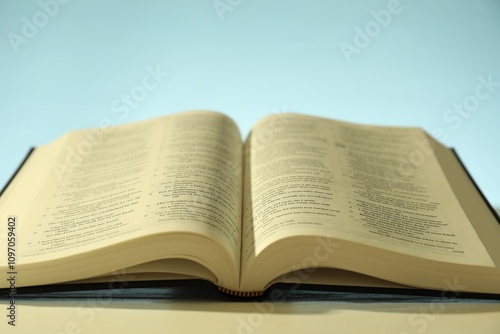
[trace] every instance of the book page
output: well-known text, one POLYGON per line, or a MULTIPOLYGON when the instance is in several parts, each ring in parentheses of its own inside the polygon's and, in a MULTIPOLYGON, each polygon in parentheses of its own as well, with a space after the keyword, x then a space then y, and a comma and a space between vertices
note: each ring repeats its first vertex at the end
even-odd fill
POLYGON ((310 235, 327 236, 401 253, 448 262, 492 266, 492 261, 456 199, 433 153, 433 149, 422 129, 364 126, 293 114, 282 114, 266 118, 256 125, 246 143, 243 261, 251 261, 266 247, 280 239, 292 236, 310 235))
POLYGON ((50 169, 29 213, 19 224, 19 264, 58 258, 113 245, 128 240, 157 233, 175 232, 199 234, 220 243, 232 257, 235 264, 239 261, 241 217, 241 137, 233 121, 220 114, 209 112, 191 112, 105 129, 93 129, 74 132, 67 137, 50 169))
POLYGON ((162 137, 158 142, 157 153, 150 166, 151 172, 145 190, 145 205, 141 220, 143 224, 173 228, 181 230, 192 230, 218 240, 227 248, 233 258, 234 264, 239 264, 241 244, 242 162, 242 143, 240 133, 234 122, 224 115, 212 113, 185 113, 169 119, 162 127, 162 137))

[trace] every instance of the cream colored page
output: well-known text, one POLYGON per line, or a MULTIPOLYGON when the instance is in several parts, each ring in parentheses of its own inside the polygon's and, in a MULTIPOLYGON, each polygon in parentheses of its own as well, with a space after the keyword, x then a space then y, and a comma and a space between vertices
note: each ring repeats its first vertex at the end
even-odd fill
POLYGON ((229 182, 233 188, 240 181, 241 155, 241 140, 233 124, 224 116, 214 113, 197 112, 181 114, 109 129, 96 129, 77 132, 69 137, 51 169, 46 181, 29 214, 19 226, 19 261, 25 263, 56 258, 107 246, 151 233, 174 232, 198 233, 214 239, 224 245, 228 252, 237 249, 240 221, 231 219, 238 214, 240 199, 229 198, 231 191, 239 194, 237 190, 229 189, 229 182), (214 212, 207 216, 201 205, 196 205, 195 200, 205 203, 214 212), (226 183, 219 181, 214 172, 218 167, 219 175, 224 174, 226 183), (198 194, 212 192, 216 188, 216 195, 204 198, 198 194), (181 207, 183 198, 194 202, 181 207), (234 235, 223 231, 231 231, 234 235))
POLYGON ((368 127, 304 116, 283 114, 266 118, 255 127, 246 148, 247 160, 245 179, 245 201, 244 238, 244 260, 250 260, 268 245, 284 237, 298 235, 326 235, 394 251, 436 260, 490 266, 492 262, 455 198, 436 160, 423 132, 417 129, 399 128, 368 127))
POLYGON ((457 200, 434 154, 434 148, 423 131, 415 128, 399 128, 360 126, 332 121, 330 137, 334 142, 333 166, 338 161, 336 171, 345 181, 347 218, 336 223, 336 230, 356 235, 349 240, 356 241, 356 237, 363 237, 359 240, 366 244, 408 254, 435 260, 465 264, 492 266, 493 262, 487 252, 457 200))
POLYGON ((145 210, 141 220, 144 224, 196 231, 219 241, 228 251, 235 265, 239 267, 239 257, 241 244, 242 160, 242 145, 240 133, 235 124, 227 117, 213 113, 186 113, 170 119, 162 125, 163 138, 159 141, 157 157, 153 160, 151 168, 152 172, 146 186, 145 210))
POLYGON ((20 225, 20 261, 33 262, 69 255, 107 245, 117 241, 117 237, 128 238, 141 229, 137 216, 139 211, 143 182, 154 144, 154 122, 144 122, 137 124, 105 129, 103 128, 78 131, 69 135, 58 155, 53 161, 45 182, 26 218, 20 225))
POLYGON ((245 179, 244 188, 245 192, 244 205, 242 263, 243 267, 268 245, 282 237, 307 233, 323 233, 331 230, 334 221, 341 218, 344 210, 340 182, 334 173, 331 163, 327 127, 313 119, 286 114, 279 114, 264 119, 255 126, 245 144, 245 179))
MULTIPOLYGON (((9 232, 13 233, 14 240, 8 245, 16 250, 20 250, 18 246, 21 235, 25 235, 25 230, 29 232, 30 225, 26 224, 28 212, 32 206, 37 203, 37 195, 43 187, 45 179, 51 172, 52 163, 57 156, 59 151, 63 149, 67 136, 64 136, 55 141, 50 145, 39 146, 32 152, 21 168, 0 198, 0 216, 4 221, 5 229, 0 230, 0 245, 5 245, 5 251, 7 251, 7 238, 9 232), (15 223, 12 230, 8 231, 8 219, 14 219, 15 223)), ((0 271, 7 271, 7 260, 3 263, 0 263, 0 271)), ((18 263, 17 252, 15 262, 18 263)), ((29 238, 30 235, 26 234, 29 238)))

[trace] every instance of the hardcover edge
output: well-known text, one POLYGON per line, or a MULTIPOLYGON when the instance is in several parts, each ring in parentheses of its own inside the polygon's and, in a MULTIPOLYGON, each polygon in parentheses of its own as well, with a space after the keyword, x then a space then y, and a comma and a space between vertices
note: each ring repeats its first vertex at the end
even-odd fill
MULTIPOLYGON (((20 299, 40 299, 81 298, 102 295, 104 291, 113 298, 138 299, 155 299, 229 301, 239 301, 243 302, 258 301, 276 301, 277 297, 281 301, 288 301, 306 300, 311 301, 360 300, 376 302, 383 302, 389 300, 400 302, 414 302, 421 298, 427 297, 433 300, 438 298, 442 303, 472 300, 499 301, 500 295, 496 294, 468 292, 458 292, 413 288, 394 288, 312 284, 276 283, 271 285, 264 291, 245 294, 231 294, 227 289, 223 290, 211 282, 200 279, 190 279, 186 280, 140 281, 125 282, 122 286, 111 289, 107 283, 59 284, 18 288, 16 296, 20 299)), ((8 298, 7 289, 0 289, 0 300, 8 298)))
POLYGON ((454 155, 462 168, 472 183, 484 202, 487 206, 499 224, 500 224, 500 217, 497 211, 495 210, 477 184, 465 166, 463 162, 454 148, 451 148, 451 150, 454 155))
POLYGON ((0 198, 7 189, 8 187, 13 181, 22 168, 26 163, 29 158, 34 151, 35 149, 35 147, 31 147, 17 168, 0 191, 0 198))

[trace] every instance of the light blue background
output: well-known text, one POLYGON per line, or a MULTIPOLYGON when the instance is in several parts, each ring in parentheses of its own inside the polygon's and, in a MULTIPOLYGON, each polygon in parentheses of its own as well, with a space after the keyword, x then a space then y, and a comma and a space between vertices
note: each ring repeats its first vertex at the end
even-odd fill
POLYGON ((380 14, 392 7, 391 1, 267 1, 263 0, 95 1, 74 0, 56 7, 53 0, 36 1, 0 1, 0 8, 0 154, 0 184, 5 183, 30 146, 48 143, 71 129, 99 126, 102 119, 109 118, 114 125, 190 109, 212 109, 224 112, 235 119, 245 137, 254 122, 266 115, 283 111, 313 114, 360 123, 420 126, 432 133, 439 128, 446 136, 445 143, 456 148, 484 193, 495 206, 500 206, 500 86, 478 105, 468 117, 445 121, 446 111, 474 96, 479 76, 500 83, 500 1, 449 1, 401 0, 396 12, 382 25, 376 21, 373 11, 380 14), (168 77, 128 114, 114 112, 113 103, 142 83, 148 67, 170 73, 168 77), (348 61, 340 46, 348 44, 355 46, 357 29, 369 31, 372 36, 368 45, 359 47, 348 61), (227 11, 219 14, 214 4, 225 4, 227 11), (41 26, 34 32, 23 26, 36 23, 41 26))

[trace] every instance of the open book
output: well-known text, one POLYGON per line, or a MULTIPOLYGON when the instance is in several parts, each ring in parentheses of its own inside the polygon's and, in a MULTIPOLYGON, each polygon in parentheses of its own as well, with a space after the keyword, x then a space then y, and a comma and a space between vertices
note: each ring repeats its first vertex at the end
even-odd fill
MULTIPOLYGON (((196 110, 120 126, 71 132, 49 144, 36 148, 0 197, 1 243, 10 256, 0 263, 1 273, 14 273, 16 287, 69 282, 107 281, 116 272, 124 273, 136 280, 199 278, 212 282, 226 292, 246 296, 257 295, 276 282, 332 284, 368 286, 400 286, 449 291, 451 286, 460 291, 500 294, 500 226, 496 217, 454 154, 418 128, 367 126, 296 114, 276 114, 258 121, 244 143, 235 123, 224 114, 196 110)), ((2 278, 0 288, 7 288, 13 283, 2 278)))

